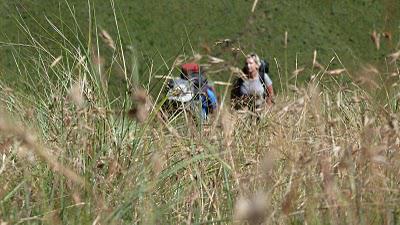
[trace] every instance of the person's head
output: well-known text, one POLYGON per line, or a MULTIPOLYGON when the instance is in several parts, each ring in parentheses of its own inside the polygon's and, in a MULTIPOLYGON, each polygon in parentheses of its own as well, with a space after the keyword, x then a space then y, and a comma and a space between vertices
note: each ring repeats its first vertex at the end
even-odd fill
POLYGON ((182 75, 186 77, 187 78, 194 73, 199 73, 200 67, 199 69, 199 65, 195 63, 186 63, 182 65, 181 66, 181 71, 182 75))
POLYGON ((245 67, 249 74, 254 74, 258 73, 259 68, 261 63, 260 64, 260 59, 257 54, 253 53, 250 54, 246 56, 245 67))

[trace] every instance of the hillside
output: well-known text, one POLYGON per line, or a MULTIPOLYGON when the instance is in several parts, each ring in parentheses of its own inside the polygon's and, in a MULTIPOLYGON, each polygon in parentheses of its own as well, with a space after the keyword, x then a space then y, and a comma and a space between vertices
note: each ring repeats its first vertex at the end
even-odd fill
POLYGON ((59 1, 1 0, 0 39, 0 224, 274 224, 278 225, 319 224, 350 224, 363 225, 400 224, 400 138, 399 89, 400 83, 399 16, 399 1, 340 0, 259 1, 255 12, 251 14, 252 0, 231 0, 119 1, 108 3, 98 0, 86 2, 78 0, 59 1), (219 86, 217 93, 220 101, 216 110, 205 119, 201 113, 200 97, 185 103, 171 103, 159 89, 163 79, 152 79, 154 75, 172 75, 177 71, 175 66, 191 57, 209 66, 207 73, 213 80, 228 80, 242 66, 243 56, 240 52, 256 51, 270 62, 272 77, 276 91, 275 104, 256 110, 233 110, 229 101, 229 86, 219 86), (186 106, 175 111, 166 107, 166 102, 177 107, 186 106))
MULTIPOLYGON (((90 30, 89 15, 96 20, 91 22, 108 31, 113 38, 120 36, 123 47, 134 46, 138 51, 141 73, 144 77, 148 76, 149 62, 153 64, 159 74, 167 71, 163 61, 170 65, 178 54, 194 55, 192 51, 222 57, 237 65, 242 63, 241 58, 233 59, 231 55, 222 49, 214 46, 215 41, 226 39, 233 40, 232 47, 239 47, 245 52, 255 51, 272 62, 273 80, 277 80, 277 70, 274 58, 281 65, 281 70, 286 75, 295 69, 296 59, 299 67, 309 67, 312 61, 313 51, 317 49, 319 62, 326 66, 334 55, 339 56, 342 63, 349 69, 355 69, 364 64, 379 64, 384 61, 384 57, 398 45, 399 39, 400 2, 395 0, 325 1, 308 0, 294 1, 259 1, 254 13, 250 12, 254 1, 247 0, 233 1, 214 1, 208 0, 200 1, 188 0, 164 1, 115 1, 114 6, 118 23, 118 31, 115 23, 112 4, 106 1, 91 1, 90 9, 86 1, 73 0, 67 1, 21 1, 1 0, 0 14, 4 15, 0 23, 1 35, 0 70, 1 76, 14 81, 17 76, 11 48, 4 45, 4 42, 19 43, 29 43, 26 33, 16 21, 28 26, 32 35, 45 43, 57 54, 59 46, 54 45, 49 36, 57 40, 62 40, 48 22, 50 21, 64 32, 65 36, 83 40, 95 33, 94 29, 90 30), (371 40, 373 30, 382 35, 379 51, 371 40), (288 35, 286 49, 284 42, 286 30, 288 35), (79 23, 80 31, 75 27, 79 23), (384 32, 389 37, 385 39, 384 32)), ((219 74, 216 79, 226 79, 223 74, 219 74)), ((339 62, 334 59, 332 68, 339 62)), ((14 53, 21 50, 15 47, 14 53)), ((106 54, 111 54, 106 50, 102 51, 106 54)))

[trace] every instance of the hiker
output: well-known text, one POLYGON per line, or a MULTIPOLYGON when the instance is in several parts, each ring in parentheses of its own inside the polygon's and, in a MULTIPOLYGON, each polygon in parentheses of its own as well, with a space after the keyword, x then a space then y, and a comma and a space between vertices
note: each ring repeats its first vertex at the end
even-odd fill
POLYGON ((265 105, 270 106, 274 103, 274 93, 273 89, 272 82, 268 74, 268 64, 264 61, 259 59, 258 54, 252 53, 246 56, 245 65, 242 71, 245 76, 242 78, 238 78, 235 82, 231 94, 231 98, 233 105, 235 109, 241 109, 244 107, 248 107, 252 110, 262 109, 265 105))
MULTIPOLYGON (((217 98, 216 93, 213 87, 209 85, 205 75, 204 71, 201 71, 199 65, 195 63, 186 63, 181 66, 180 78, 172 80, 169 84, 170 91, 176 87, 183 91, 181 95, 177 96, 169 96, 169 99, 174 101, 181 102, 190 102, 195 103, 195 100, 200 100, 201 104, 201 119, 207 119, 209 114, 214 112, 217 108, 217 98)), ((194 105, 194 109, 198 106, 194 105)))

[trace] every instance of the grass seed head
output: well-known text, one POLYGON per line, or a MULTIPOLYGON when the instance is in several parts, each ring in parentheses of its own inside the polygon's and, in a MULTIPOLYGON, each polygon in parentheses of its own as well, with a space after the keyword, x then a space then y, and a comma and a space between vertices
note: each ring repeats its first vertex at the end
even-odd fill
POLYGON ((382 33, 382 36, 390 41, 389 42, 393 41, 392 40, 392 32, 388 31, 386 31, 382 33))
POLYGON ((114 50, 116 50, 116 46, 114 41, 111 36, 106 30, 102 29, 100 31, 100 36, 104 43, 109 47, 114 50))
POLYGON ((83 96, 83 87, 82 82, 75 82, 71 87, 68 94, 69 97, 75 105, 79 108, 80 108, 85 104, 85 100, 83 96))
POLYGON ((214 64, 218 64, 224 62, 225 60, 215 57, 208 55, 209 63, 214 64))
POLYGON ((51 62, 50 68, 52 68, 60 62, 62 58, 62 56, 57 57, 52 63, 51 62))
POLYGON ((121 166, 119 162, 117 161, 119 160, 114 159, 110 159, 109 162, 108 175, 107 180, 111 181, 112 180, 121 172, 121 166))
POLYGON ((295 77, 299 75, 299 73, 303 72, 305 68, 304 67, 300 67, 302 68, 299 68, 293 71, 292 73, 292 77, 295 77))
POLYGON ((149 97, 147 93, 144 89, 137 89, 133 95, 134 108, 133 106, 128 112, 128 115, 132 118, 136 119, 139 122, 144 122, 147 118, 149 114, 151 106, 149 97))
POLYGON ((268 202, 269 200, 265 194, 261 192, 259 192, 250 197, 251 198, 240 197, 237 201, 235 205, 234 212, 234 219, 240 221, 247 221, 251 224, 259 224, 263 222, 264 222, 268 209, 268 202))
POLYGON ((390 62, 391 63, 393 63, 397 61, 400 57, 400 50, 398 51, 393 53, 387 56, 391 59, 390 62))
POLYGON ((375 45, 376 49, 378 49, 379 51, 380 47, 380 38, 381 34, 376 32, 375 29, 371 34, 371 39, 375 45))
POLYGON ((233 139, 233 135, 235 122, 232 115, 226 110, 225 109, 221 111, 221 124, 223 132, 223 136, 225 141, 225 144, 229 146, 232 144, 233 139))
POLYGON ((313 68, 317 68, 321 70, 324 70, 325 68, 324 66, 317 61, 317 52, 318 51, 314 50, 313 57, 313 61, 312 66, 313 68))
POLYGON ((165 160, 164 156, 157 152, 152 155, 151 160, 153 167, 154 174, 157 176, 157 175, 161 173, 165 164, 165 160))
POLYGON ((262 173, 265 174, 268 178, 272 175, 273 169, 277 160, 278 156, 276 151, 275 150, 271 150, 269 151, 268 151, 264 157, 265 158, 261 161, 261 165, 262 173))
POLYGON ((345 72, 347 70, 345 69, 334 69, 336 70, 332 70, 326 71, 327 74, 332 75, 339 75, 345 72))

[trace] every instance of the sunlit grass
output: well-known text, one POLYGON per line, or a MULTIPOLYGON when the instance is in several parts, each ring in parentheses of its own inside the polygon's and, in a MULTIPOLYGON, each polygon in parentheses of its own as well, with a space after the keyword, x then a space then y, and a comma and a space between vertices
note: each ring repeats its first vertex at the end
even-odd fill
MULTIPOLYGON (((0 221, 11 224, 25 223, 74 224, 131 224, 136 223, 159 224, 226 224, 247 222, 254 224, 395 224, 399 219, 399 149, 398 94, 395 90, 399 77, 396 58, 384 73, 369 66, 353 74, 347 71, 337 54, 333 60, 339 61, 340 68, 331 68, 330 62, 324 67, 314 67, 301 73, 308 78, 306 83, 295 83, 289 80, 277 97, 275 105, 259 114, 231 112, 226 89, 221 87, 220 97, 225 102, 207 124, 199 127, 188 114, 183 113, 172 122, 163 115, 162 105, 166 99, 163 94, 150 92, 153 84, 143 80, 144 85, 136 82, 139 78, 136 67, 126 60, 128 54, 134 54, 117 37, 113 37, 97 26, 94 13, 88 38, 79 37, 76 45, 63 34, 63 29, 54 27, 58 35, 47 37, 60 46, 57 50, 50 50, 21 22, 21 28, 25 30, 32 41, 28 44, 6 43, 13 51, 19 79, 25 89, 14 89, 4 82, 0 83, 0 221), (109 82, 115 71, 119 71, 123 86, 117 87, 119 95, 113 94, 109 82), (28 52, 21 55, 19 49, 28 52)), ((169 76, 177 65, 176 61, 169 66, 169 76)), ((236 71, 228 65, 223 71, 236 71)))

